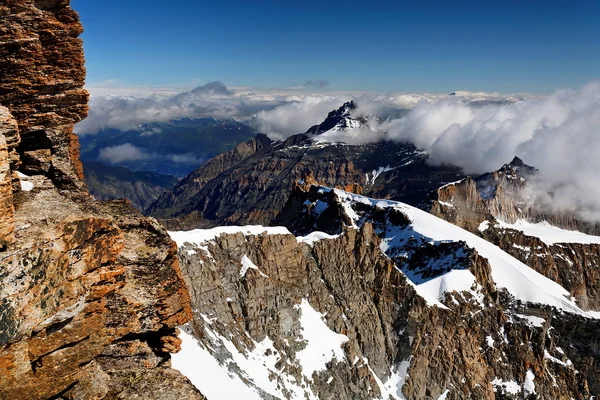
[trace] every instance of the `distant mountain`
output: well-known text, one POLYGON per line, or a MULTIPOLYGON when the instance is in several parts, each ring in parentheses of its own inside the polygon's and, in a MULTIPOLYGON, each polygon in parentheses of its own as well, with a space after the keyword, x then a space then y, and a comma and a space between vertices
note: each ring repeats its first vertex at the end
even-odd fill
POLYGON ((516 157, 498 170, 473 178, 469 177, 437 189, 421 207, 432 214, 472 232, 493 243, 532 268, 562 285, 578 303, 584 309, 600 309, 600 236, 600 225, 581 220, 576 213, 553 210, 551 205, 538 198, 529 189, 530 181, 539 176, 539 171, 516 157))
POLYGON ((133 171, 153 171, 164 175, 184 176, 194 170, 204 161, 233 148, 238 144, 254 136, 256 132, 252 127, 235 120, 221 120, 210 118, 183 118, 165 122, 144 123, 134 130, 105 129, 95 134, 80 135, 81 157, 82 161, 97 161, 107 164, 122 166, 133 171))
POLYGON ((135 208, 141 211, 160 196, 164 192, 172 188, 178 181, 176 177, 158 174, 151 171, 142 171, 134 172, 119 166, 111 166, 96 162, 90 161, 83 162, 84 172, 84 180, 91 195, 100 200, 107 200, 127 198, 135 208))
POLYGON ((411 204, 418 204, 433 190, 445 183, 458 180, 464 176, 457 166, 432 166, 427 163, 427 154, 410 143, 384 142, 354 145, 321 141, 328 133, 364 127, 368 120, 363 117, 355 117, 357 106, 355 102, 348 102, 330 113, 322 123, 311 128, 305 133, 292 136, 282 141, 272 141, 264 135, 259 135, 229 152, 215 157, 185 178, 170 191, 164 194, 146 210, 147 214, 163 219, 168 226, 175 228, 191 228, 224 224, 268 224, 276 218, 287 201, 293 182, 310 175, 317 181, 331 187, 339 187, 381 198, 401 200, 411 204))

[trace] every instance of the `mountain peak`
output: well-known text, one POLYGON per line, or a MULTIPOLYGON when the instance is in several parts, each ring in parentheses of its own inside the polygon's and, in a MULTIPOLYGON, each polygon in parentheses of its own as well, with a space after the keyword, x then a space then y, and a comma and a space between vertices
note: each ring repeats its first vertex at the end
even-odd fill
POLYGON ((357 103, 353 100, 352 100, 345 103, 337 109, 330 112, 326 118, 321 124, 313 126, 306 131, 306 134, 318 135, 336 127, 340 130, 343 130, 349 127, 357 125, 355 122, 359 122, 351 117, 351 115, 354 110, 358 108, 357 103))

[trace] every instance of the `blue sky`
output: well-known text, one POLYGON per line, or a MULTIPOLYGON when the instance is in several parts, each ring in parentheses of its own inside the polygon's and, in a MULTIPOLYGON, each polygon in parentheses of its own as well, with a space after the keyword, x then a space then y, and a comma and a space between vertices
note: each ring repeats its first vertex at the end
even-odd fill
POLYGON ((231 86, 278 88, 303 85, 308 79, 329 81, 325 90, 355 90, 425 92, 443 92, 458 90, 549 93, 558 88, 577 88, 600 75, 600 2, 591 0, 577 2, 533 1, 423 1, 299 1, 241 0, 237 1, 149 0, 72 0, 72 7, 80 13, 86 31, 83 35, 89 84, 101 85, 110 82, 126 86, 156 86, 189 87, 216 80, 222 81, 231 86))

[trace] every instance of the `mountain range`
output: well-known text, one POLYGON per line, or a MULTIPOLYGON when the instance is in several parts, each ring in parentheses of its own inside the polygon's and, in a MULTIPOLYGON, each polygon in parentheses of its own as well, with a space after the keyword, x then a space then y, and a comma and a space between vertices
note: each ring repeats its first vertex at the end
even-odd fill
POLYGON ((321 141, 328 133, 364 128, 368 120, 364 117, 354 118, 351 113, 358 111, 356 103, 348 102, 330 113, 323 122, 310 128, 307 132, 298 134, 281 141, 274 141, 260 134, 232 150, 208 161, 177 184, 172 190, 165 193, 144 212, 160 219, 169 227, 186 228, 209 227, 226 224, 268 224, 275 219, 287 201, 293 182, 311 175, 317 181, 329 186, 357 190, 374 197, 384 197, 416 204, 422 201, 428 193, 445 183, 455 181, 464 176, 460 168, 453 166, 432 166, 427 161, 427 154, 410 143, 389 142, 385 141, 360 145, 350 145, 345 143, 321 141))
MULTIPOLYGON (((105 143, 102 135, 83 139, 82 153, 114 161, 138 157, 132 171, 92 164, 82 167, 74 125, 88 114, 81 22, 67 0, 14 0, 0 4, 0 215, 0 398, 13 400, 140 399, 182 400, 277 399, 448 399, 595 399, 600 391, 600 225, 581 219, 577 209, 555 210, 550 192, 538 197, 532 190, 542 173, 518 158, 482 175, 468 176, 455 165, 432 165, 427 153, 410 143, 354 141, 369 132, 374 116, 365 115, 354 101, 344 104, 307 131, 277 142, 257 133, 215 143, 230 143, 150 204, 145 213, 161 218, 144 217, 127 200, 100 200, 90 195, 99 184, 108 194, 127 189, 141 204, 175 179, 136 170, 156 163, 162 172, 170 155, 201 154, 186 148, 142 148, 143 139, 162 133, 136 130, 139 143, 121 132, 105 143)), ((227 123, 237 133, 236 123, 206 122, 209 127, 227 123)))

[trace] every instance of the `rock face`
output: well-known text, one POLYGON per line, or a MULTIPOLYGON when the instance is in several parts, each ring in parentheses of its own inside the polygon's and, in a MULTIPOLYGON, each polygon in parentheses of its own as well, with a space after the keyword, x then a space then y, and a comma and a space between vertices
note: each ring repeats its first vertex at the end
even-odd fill
POLYGON ((8 0, 0 3, 0 103, 7 107, 0 109, 0 399, 76 399, 131 398, 134 394, 146 398, 198 399, 203 398, 182 375, 169 368, 169 352, 178 351, 177 327, 190 318, 189 297, 180 274, 175 246, 159 224, 143 217, 124 202, 97 203, 87 193, 81 180, 81 168, 77 155, 77 139, 72 133, 73 124, 86 116, 88 94, 82 89, 84 74, 81 40, 77 38, 82 29, 77 15, 65 0, 8 0))
POLYGON ((441 187, 431 194, 429 201, 423 205, 430 213, 480 235, 539 272, 564 286, 584 309, 600 310, 600 245, 568 242, 547 243, 534 236, 528 236, 524 232, 497 224, 496 219, 510 224, 522 219, 532 222, 546 221, 553 226, 579 230, 592 234, 600 233, 600 224, 592 224, 578 218, 573 214, 547 211, 548 207, 542 203, 536 202, 528 190, 528 185, 536 176, 537 170, 525 164, 516 157, 511 163, 504 165, 500 170, 474 178, 468 177, 459 182, 441 187))
MULTIPOLYGON (((69 6, 66 0, 40 1, 6 0, 0 7, 0 73, 2 80, 0 87, 0 103, 9 109, 19 124, 20 141, 17 150, 23 163, 22 170, 31 174, 44 174, 53 180, 57 185, 81 187, 82 171, 78 156, 78 142, 72 126, 87 115, 87 93, 83 88, 85 73, 82 43, 78 37, 83 31, 77 14, 69 6)), ((8 136, 8 143, 15 140, 8 136)))
POLYGON ((375 197, 396 199, 415 204, 421 202, 430 191, 444 183, 464 177, 456 167, 435 167, 427 165, 427 154, 409 143, 382 142, 360 145, 320 142, 318 137, 326 130, 343 130, 362 126, 364 119, 350 117, 357 105, 349 102, 331 113, 323 123, 312 128, 306 133, 292 136, 285 140, 274 142, 261 135, 230 152, 219 156, 205 164, 179 183, 171 192, 164 195, 147 209, 145 213, 163 220, 170 229, 188 229, 221 225, 268 224, 276 218, 287 201, 293 182, 312 174, 315 180, 331 187, 345 188, 349 185, 360 186, 363 192, 375 197))
MULTIPOLYGON (((201 231, 172 234, 181 244, 179 255, 184 277, 190 288, 194 318, 185 329, 196 338, 199 360, 216 359, 212 369, 215 379, 224 374, 233 374, 231 386, 242 385, 249 389, 238 397, 258 398, 247 393, 259 393, 261 398, 298 399, 401 399, 454 399, 587 398, 600 392, 596 331, 600 326, 599 320, 557 311, 552 306, 522 302, 494 283, 488 260, 463 242, 434 241, 418 235, 415 220, 398 208, 383 209, 362 199, 351 204, 340 200, 339 193, 314 186, 304 191, 300 184, 291 196, 285 213, 291 216, 297 206, 294 230, 301 234, 314 230, 314 226, 329 226, 331 236, 324 233, 299 239, 279 228, 263 228, 265 233, 245 229, 201 231), (441 278, 453 270, 473 274, 473 286, 460 290, 445 290, 436 306, 421 298, 421 283, 441 278)), ((211 384, 202 380, 198 387, 211 391, 211 384)), ((214 391, 212 399, 227 398, 214 391)))

